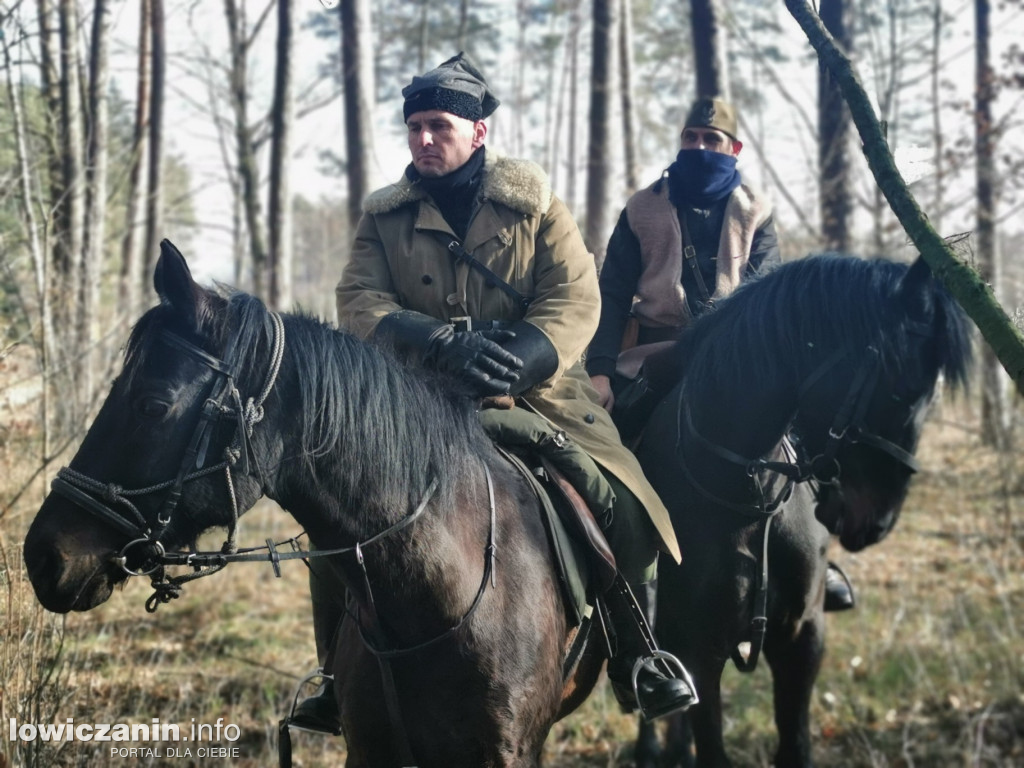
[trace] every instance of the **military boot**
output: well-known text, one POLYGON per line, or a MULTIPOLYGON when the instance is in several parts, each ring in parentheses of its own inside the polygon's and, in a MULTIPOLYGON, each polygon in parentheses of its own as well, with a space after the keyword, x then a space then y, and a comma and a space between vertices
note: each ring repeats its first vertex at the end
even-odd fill
POLYGON ((613 652, 608 664, 608 675, 614 693, 623 711, 630 712, 639 709, 645 720, 650 721, 678 711, 684 711, 698 701, 696 690, 688 672, 675 656, 658 648, 643 611, 625 580, 619 575, 611 588, 605 593, 603 602, 608 623, 608 632, 613 652))
POLYGON ((844 572, 833 562, 829 560, 825 576, 825 588, 824 611, 829 612, 836 612, 849 610, 855 607, 855 598, 851 582, 844 572))

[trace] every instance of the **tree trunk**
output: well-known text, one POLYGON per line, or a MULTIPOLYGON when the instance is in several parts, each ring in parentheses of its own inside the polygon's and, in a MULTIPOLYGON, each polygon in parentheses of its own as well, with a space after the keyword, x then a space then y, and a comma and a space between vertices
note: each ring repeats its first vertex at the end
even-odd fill
POLYGON ((81 383, 86 402, 91 402, 93 393, 92 375, 95 366, 105 366, 109 361, 102 350, 93 350, 93 346, 98 340, 98 319, 100 283, 104 260, 108 153, 108 104, 107 100, 109 12, 106 0, 95 0, 89 65, 88 100, 89 127, 86 151, 88 174, 86 197, 86 214, 85 243, 82 261, 82 312, 86 335, 87 349, 93 352, 85 358, 90 364, 86 366, 87 379, 81 383))
POLYGON ((0 36, 0 47, 3 53, 3 66, 13 121, 15 149, 19 181, 19 200, 33 266, 37 310, 39 317, 39 340, 36 348, 41 372, 44 378, 41 400, 41 460, 45 462, 50 454, 49 436, 50 416, 50 387, 44 384, 53 358, 53 330, 51 320, 51 304, 47 281, 47 258, 39 239, 32 179, 33 172, 29 162, 27 143, 27 130, 20 89, 15 83, 8 44, 5 37, 0 36))
POLYGON ((150 0, 141 0, 140 11, 135 119, 127 196, 126 220, 125 233, 122 240, 122 258, 119 293, 122 310, 132 319, 138 314, 143 293, 143 245, 146 235, 143 216, 147 201, 146 185, 143 180, 147 177, 150 94, 150 48, 152 7, 150 0))
POLYGON ((839 84, 863 143, 865 155, 875 179, 903 227, 936 276, 948 289, 975 323, 1020 392, 1024 395, 1024 335, 1017 329, 996 300, 990 287, 970 266, 963 262, 946 242, 936 233, 899 174, 870 101, 848 58, 832 44, 824 27, 806 0, 786 0, 787 7, 839 84))
POLYGON ((429 44, 429 32, 428 15, 430 4, 430 0, 421 0, 421 9, 418 48, 418 65, 417 72, 420 73, 424 72, 426 68, 426 55, 429 44))
MULTIPOLYGON (((997 183, 995 164, 996 141, 992 112, 992 103, 995 97, 995 74, 990 63, 990 0, 975 0, 975 111, 976 201, 977 205, 976 224, 977 241, 976 262, 981 277, 998 297, 1001 285, 1001 274, 996 237, 997 183)), ((982 377, 981 429, 983 442, 1003 448, 1008 432, 1008 410, 1004 379, 991 348, 982 349, 980 364, 982 377)))
POLYGON ((291 133, 294 116, 292 57, 294 33, 292 19, 294 0, 277 0, 278 29, 273 106, 271 115, 272 129, 268 217, 269 233, 268 269, 268 304, 273 310, 284 310, 292 305, 292 198, 290 188, 290 159, 291 133))
POLYGON ((942 133, 941 110, 941 92, 942 70, 940 53, 944 14, 942 0, 934 0, 932 19, 932 44, 931 89, 933 127, 934 199, 931 219, 937 232, 943 233, 944 197, 945 178, 944 173, 945 162, 944 155, 944 138, 942 133))
POLYGON ((460 0, 459 11, 459 22, 457 36, 457 47, 459 51, 465 51, 467 48, 467 41, 469 14, 469 0, 460 0))
POLYGON ((730 101, 730 91, 727 67, 727 37, 722 23, 723 13, 719 0, 690 0, 691 12, 691 26, 696 69, 696 96, 717 96, 730 101))
MULTIPOLYGON (((56 245, 58 249, 57 274, 59 303, 63 327, 72 331, 66 335, 75 356, 71 368, 77 386, 89 381, 88 362, 88 325, 83 306, 84 293, 81 270, 84 230, 84 194, 83 119, 79 73, 80 57, 78 44, 79 32, 75 0, 60 0, 58 7, 61 71, 60 92, 61 109, 59 142, 62 165, 63 197, 54 200, 56 245)), ((76 394, 68 402, 72 409, 71 418, 76 421, 82 413, 78 406, 86 401, 77 387, 71 390, 76 394)))
POLYGON ((234 116, 237 160, 239 174, 242 181, 242 198, 249 237, 253 279, 253 294, 265 298, 265 281, 267 262, 266 246, 263 239, 259 192, 259 175, 252 135, 248 118, 248 92, 246 87, 248 47, 245 38, 244 21, 235 0, 225 0, 225 4, 229 33, 230 59, 230 95, 234 116))
POLYGON ((146 231, 144 251, 144 261, 146 268, 141 276, 144 287, 151 284, 151 279, 159 253, 158 245, 162 235, 163 221, 162 188, 163 153, 162 118, 163 113, 166 60, 165 16, 163 0, 149 0, 151 7, 151 51, 148 149, 149 149, 147 190, 146 195, 146 231))
POLYGON ((611 175, 611 96, 613 92, 613 58, 615 47, 615 0, 593 0, 593 24, 589 126, 589 136, 587 170, 587 192, 585 226, 585 240, 590 251, 594 254, 599 267, 602 263, 611 229, 608 182, 611 175))
MULTIPOLYGON (((818 123, 819 177, 821 224, 824 245, 827 250, 850 251, 849 223, 852 209, 850 186, 849 140, 850 115, 839 88, 835 83, 828 68, 819 63, 818 82, 818 123)), ((836 44, 849 56, 852 38, 848 23, 849 15, 845 0, 821 0, 819 13, 825 28, 832 36, 836 44)))
POLYGON ((633 101, 633 69, 634 59, 633 55, 632 0, 621 0, 621 14, 618 37, 619 41, 620 85, 625 169, 626 195, 632 195, 638 188, 639 182, 638 177, 635 126, 635 113, 633 101))
POLYGON ((573 0, 570 16, 569 53, 570 62, 569 85, 569 109, 566 169, 566 204, 570 211, 576 214, 577 200, 577 138, 579 62, 579 37, 582 26, 581 0, 573 0))
POLYGON ((348 164, 347 172, 348 190, 348 218, 349 232, 354 232, 361 213, 363 200, 370 191, 370 172, 373 150, 374 70, 372 46, 371 9, 368 0, 352 0, 341 5, 342 51, 346 145, 348 164))

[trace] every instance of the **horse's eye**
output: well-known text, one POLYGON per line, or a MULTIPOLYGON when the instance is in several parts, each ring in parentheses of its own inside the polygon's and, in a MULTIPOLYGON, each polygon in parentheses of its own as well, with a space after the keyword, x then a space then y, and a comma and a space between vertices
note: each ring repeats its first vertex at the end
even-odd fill
POLYGON ((150 418, 161 418, 167 414, 170 406, 167 402, 154 397, 144 397, 137 402, 136 409, 143 415, 150 418))

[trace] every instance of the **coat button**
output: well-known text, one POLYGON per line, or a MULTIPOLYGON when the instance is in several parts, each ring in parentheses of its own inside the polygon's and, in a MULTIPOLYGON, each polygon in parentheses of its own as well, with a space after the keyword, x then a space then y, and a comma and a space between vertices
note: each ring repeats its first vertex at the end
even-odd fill
POLYGON ((430 275, 424 274, 421 279, 422 283, 426 285, 430 285, 433 281, 432 277, 430 275))
POLYGON ((588 424, 592 424, 596 421, 594 414, 588 412, 584 417, 584 422, 588 424))

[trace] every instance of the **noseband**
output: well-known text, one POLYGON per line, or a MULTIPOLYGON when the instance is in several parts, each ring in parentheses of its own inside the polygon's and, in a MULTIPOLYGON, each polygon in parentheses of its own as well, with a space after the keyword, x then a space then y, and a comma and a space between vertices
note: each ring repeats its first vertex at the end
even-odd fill
MULTIPOLYGON (((114 528, 132 538, 112 560, 129 576, 152 575, 158 595, 166 580, 160 581, 155 574, 166 564, 175 564, 177 559, 168 556, 160 539, 173 519, 185 484, 223 470, 232 512, 227 539, 221 549, 225 553, 238 551, 235 541, 238 513, 232 470, 240 460, 242 474, 248 474, 249 442, 254 428, 264 417, 263 406, 273 388, 280 370, 285 344, 284 325, 278 313, 268 313, 273 329, 270 360, 262 389, 257 397, 247 399, 244 406, 235 382, 237 359, 235 335, 228 341, 224 359, 217 358, 186 339, 165 329, 161 331, 158 339, 186 353, 212 370, 216 378, 205 401, 177 472, 172 479, 140 489, 125 489, 113 483, 104 483, 68 467, 60 468, 50 488, 114 528), (225 449, 223 461, 211 466, 205 466, 210 442, 217 423, 224 417, 236 420, 234 436, 225 449), (155 525, 150 525, 131 499, 159 492, 169 489, 160 506, 155 525), (144 554, 142 564, 136 571, 127 565, 129 552, 137 548, 144 554), (123 508, 127 513, 118 512, 113 505, 123 508)), ((218 564, 178 579, 189 580, 220 570, 224 564, 218 564)))

